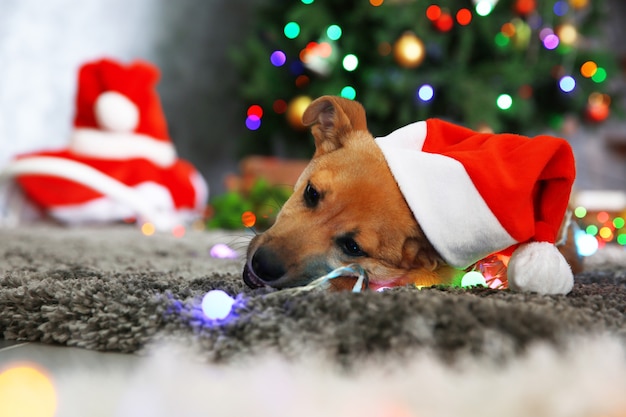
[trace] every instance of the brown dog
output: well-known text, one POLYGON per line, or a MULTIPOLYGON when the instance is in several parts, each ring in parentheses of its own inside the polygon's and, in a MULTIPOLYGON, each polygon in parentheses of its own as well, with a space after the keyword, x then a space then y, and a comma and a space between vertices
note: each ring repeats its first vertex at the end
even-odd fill
MULTIPOLYGON (((370 289, 408 284, 424 286, 455 283, 464 272, 448 265, 428 241, 402 195, 381 151, 368 131, 364 109, 359 103, 337 97, 325 96, 315 100, 302 115, 304 124, 312 127, 316 150, 312 159, 296 183, 292 197, 285 203, 274 225, 264 233, 254 237, 249 246, 243 278, 247 285, 254 288, 267 285, 278 288, 302 286, 338 267, 353 263, 359 263, 368 273, 370 289)), ((345 288, 350 282, 333 280, 334 288, 345 288)))

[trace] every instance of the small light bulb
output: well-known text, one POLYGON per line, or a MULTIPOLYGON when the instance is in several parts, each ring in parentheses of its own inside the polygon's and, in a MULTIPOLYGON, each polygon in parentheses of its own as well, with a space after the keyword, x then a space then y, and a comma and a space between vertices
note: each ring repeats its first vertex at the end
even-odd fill
POLYGON ((590 256, 597 252, 599 245, 597 238, 583 231, 576 232, 575 239, 578 252, 581 256, 590 256))
POLYGON ((461 284, 462 287, 483 286, 487 287, 486 281, 483 275, 478 271, 469 271, 462 277, 461 284))
POLYGON ((235 300, 225 292, 221 290, 211 290, 203 297, 202 304, 202 309, 204 313, 209 319, 216 320, 221 320, 227 317, 231 311, 235 300))

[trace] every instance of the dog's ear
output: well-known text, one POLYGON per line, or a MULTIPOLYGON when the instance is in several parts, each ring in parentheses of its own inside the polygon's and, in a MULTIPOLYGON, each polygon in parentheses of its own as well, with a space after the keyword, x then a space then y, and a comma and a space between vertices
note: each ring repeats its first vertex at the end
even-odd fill
POLYGON ((423 235, 418 237, 410 237, 405 240, 402 250, 402 266, 407 269, 425 269, 429 271, 433 271, 445 263, 444 261, 427 239, 423 235))
POLYGON ((322 96, 311 103, 304 113, 302 119, 304 125, 308 126, 312 126, 311 130, 315 140, 316 151, 315 156, 330 152, 342 146, 347 136, 350 131, 359 130, 367 131, 367 127, 365 111, 361 104, 357 102, 339 97, 333 96, 322 96))

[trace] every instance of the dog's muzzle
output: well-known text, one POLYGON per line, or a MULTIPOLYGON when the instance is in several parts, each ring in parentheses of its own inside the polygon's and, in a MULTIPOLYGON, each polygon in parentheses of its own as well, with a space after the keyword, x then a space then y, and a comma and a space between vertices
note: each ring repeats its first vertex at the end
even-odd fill
POLYGON ((242 277, 245 284, 252 289, 256 288, 260 288, 266 286, 266 285, 254 272, 251 268, 247 262, 243 270, 242 277))
POLYGON ((243 281, 251 288, 258 288, 268 285, 286 275, 286 270, 283 264, 272 250, 262 246, 255 251, 251 258, 246 264, 243 271, 243 281))

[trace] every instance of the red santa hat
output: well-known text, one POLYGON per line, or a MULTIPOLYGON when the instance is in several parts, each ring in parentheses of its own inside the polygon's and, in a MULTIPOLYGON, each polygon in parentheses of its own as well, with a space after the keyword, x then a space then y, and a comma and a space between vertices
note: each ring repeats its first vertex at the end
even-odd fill
POLYGON ((176 159, 176 152, 168 134, 166 122, 156 90, 159 73, 156 67, 140 61, 124 66, 112 60, 105 59, 92 63, 88 63, 81 67, 78 78, 78 93, 76 97, 76 112, 74 122, 75 127, 70 144, 70 150, 78 155, 93 156, 103 159, 122 160, 138 157, 152 161, 154 164, 165 167, 173 164, 176 159))
POLYGON ((491 254, 506 251, 513 251, 508 268, 508 279, 510 288, 547 293, 568 293, 573 287, 573 275, 567 263, 554 244, 567 208, 575 174, 575 164, 571 148, 565 140, 549 136, 530 138, 518 135, 479 133, 438 119, 430 119, 409 125, 376 140, 408 204, 426 236, 447 263, 455 267, 466 268, 491 254))
POLYGON ((44 151, 19 156, 8 168, 29 197, 55 218, 68 223, 120 220, 137 216, 143 221, 153 222, 157 227, 166 228, 187 222, 201 215, 208 196, 208 187, 199 172, 189 163, 178 158, 167 131, 167 125, 155 87, 159 77, 158 69, 149 63, 137 61, 126 66, 108 58, 82 65, 79 72, 74 127, 68 148, 56 151, 44 151))

